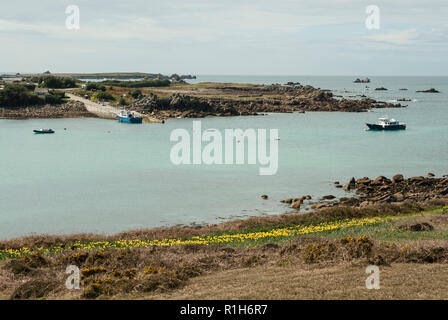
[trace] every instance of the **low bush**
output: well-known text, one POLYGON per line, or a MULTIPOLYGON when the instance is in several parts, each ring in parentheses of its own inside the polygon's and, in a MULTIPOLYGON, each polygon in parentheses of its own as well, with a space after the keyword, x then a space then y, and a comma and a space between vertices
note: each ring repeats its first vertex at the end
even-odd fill
POLYGON ((100 82, 100 84, 108 86, 124 87, 129 88, 134 88, 153 87, 163 87, 168 86, 172 83, 168 80, 151 80, 129 81, 109 80, 105 80, 105 81, 100 82))
POLYGON ((101 91, 97 93, 96 92, 95 96, 97 100, 112 101, 116 100, 115 99, 115 97, 111 94, 109 92, 105 92, 101 91))

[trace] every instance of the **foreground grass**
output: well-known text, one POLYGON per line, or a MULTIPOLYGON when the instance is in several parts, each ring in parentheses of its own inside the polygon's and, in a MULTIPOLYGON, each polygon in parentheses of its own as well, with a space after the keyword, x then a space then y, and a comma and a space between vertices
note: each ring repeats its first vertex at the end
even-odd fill
POLYGON ((324 236, 333 239, 350 236, 355 237, 363 236, 364 235, 379 241, 387 241, 398 242, 402 240, 416 241, 419 240, 448 240, 448 211, 447 207, 415 213, 409 213, 386 217, 378 223, 369 225, 358 226, 354 226, 351 228, 342 228, 326 232, 322 232, 319 236, 324 236), (415 232, 411 231, 406 231, 399 229, 399 226, 407 224, 412 224, 434 220, 436 217, 438 218, 436 222, 437 226, 435 230, 415 232))
POLYGON ((300 236, 309 235, 327 236, 331 238, 337 238, 349 236, 359 237, 365 235, 378 240, 389 240, 444 239, 448 240, 448 233, 444 230, 418 233, 401 231, 396 228, 397 222, 411 218, 426 217, 446 213, 446 207, 416 213, 416 212, 391 216, 380 216, 337 220, 311 225, 273 226, 266 228, 254 227, 254 230, 241 233, 230 232, 218 233, 201 236, 194 236, 186 238, 168 238, 149 240, 141 240, 137 239, 127 240, 74 242, 68 245, 63 243, 49 247, 36 247, 32 248, 24 247, 16 249, 8 249, 0 250, 0 260, 19 257, 35 253, 46 254, 54 254, 69 251, 79 251, 99 249, 127 249, 157 246, 208 245, 226 245, 233 246, 254 247, 270 243, 285 242, 300 236))
MULTIPOLYGON (((223 271, 192 279, 188 286, 172 292, 156 292, 144 295, 132 295, 133 299, 173 299, 178 300, 227 299, 231 300, 240 299, 278 300, 311 299, 335 299, 339 300, 348 299, 398 299, 402 300, 417 299, 448 299, 448 275, 446 271, 446 264, 420 264, 398 263, 388 267, 380 267, 380 290, 366 290, 365 283, 367 277, 365 264, 355 262, 332 265, 304 266, 297 267, 293 265, 260 267, 223 271)), ((116 297, 127 299, 128 294, 116 297)))
POLYGON ((200 236, 197 236, 186 239, 163 239, 147 241, 141 240, 126 240, 110 241, 90 242, 84 243, 78 242, 68 247, 63 246, 51 248, 32 248, 8 249, 0 251, 0 259, 21 257, 19 256, 35 253, 46 253, 44 254, 58 253, 69 250, 116 249, 128 249, 155 246, 163 246, 200 245, 248 245, 255 246, 261 243, 283 241, 297 236, 355 227, 365 226, 377 224, 386 221, 387 218, 377 217, 372 218, 352 219, 347 219, 334 222, 327 222, 312 226, 306 226, 298 225, 293 227, 275 228, 265 231, 228 234, 200 236))
POLYGON ((0 298, 23 299, 116 299, 217 299, 374 299, 445 298, 446 286, 439 283, 448 283, 444 271, 448 258, 448 217, 446 206, 418 211, 407 210, 411 207, 378 208, 366 210, 334 209, 311 214, 247 220, 224 224, 225 228, 215 226, 193 231, 189 229, 171 229, 153 233, 146 231, 123 234, 99 241, 93 237, 45 238, 21 239, 2 243, 0 267, 0 298), (381 290, 365 290, 365 267, 371 263, 381 267, 381 290), (67 265, 75 265, 81 270, 81 290, 73 291, 65 287, 67 265), (408 231, 404 227, 417 224, 432 225, 430 231, 408 231), (158 237, 162 235, 188 234, 186 236, 158 237), (4 248, 9 244, 15 247, 4 248))

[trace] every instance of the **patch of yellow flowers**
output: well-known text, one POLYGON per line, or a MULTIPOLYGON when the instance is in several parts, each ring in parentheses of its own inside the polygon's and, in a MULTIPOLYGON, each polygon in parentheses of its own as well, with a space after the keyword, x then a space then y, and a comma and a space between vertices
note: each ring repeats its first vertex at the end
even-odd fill
POLYGON ((41 253, 45 254, 71 250, 80 250, 103 249, 115 248, 119 249, 132 248, 136 248, 152 246, 178 246, 190 244, 210 245, 215 244, 243 243, 249 241, 255 241, 263 239, 276 238, 283 238, 342 229, 359 226, 364 226, 377 224, 386 221, 386 217, 369 217, 371 218, 351 219, 346 219, 333 222, 327 222, 308 226, 298 225, 291 227, 278 228, 266 231, 242 233, 236 234, 229 234, 202 236, 195 236, 187 239, 177 238, 171 238, 152 240, 126 240, 108 241, 88 242, 84 243, 78 242, 74 244, 69 248, 59 247, 51 249, 45 248, 36 248, 30 249, 25 247, 18 249, 12 249, 0 250, 0 259, 18 257, 32 253, 41 253))

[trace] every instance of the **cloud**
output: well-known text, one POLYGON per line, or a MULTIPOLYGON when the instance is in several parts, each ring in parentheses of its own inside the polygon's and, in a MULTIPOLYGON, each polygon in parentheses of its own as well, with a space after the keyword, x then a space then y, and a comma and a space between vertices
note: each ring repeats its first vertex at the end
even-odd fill
POLYGON ((168 1, 142 0, 121 1, 117 0, 41 0, 37 3, 26 0, 2 1, 0 5, 0 41, 3 45, 0 56, 3 61, 7 61, 11 71, 51 68, 52 71, 82 68, 83 70, 140 69, 144 66, 150 71, 221 73, 273 73, 339 74, 354 71, 367 74, 371 63, 375 61, 373 72, 392 73, 397 61, 413 61, 412 67, 419 61, 431 62, 436 73, 442 73, 439 62, 448 50, 448 2, 444 0, 432 0, 428 3, 420 0, 378 0, 374 3, 381 9, 381 30, 369 30, 365 29, 365 8, 373 2, 369 0, 318 0, 308 1, 286 0, 172 0, 168 1), (67 30, 65 26, 65 7, 70 4, 78 4, 81 12, 81 30, 67 30), (381 68, 375 63, 382 60, 381 68))
POLYGON ((47 42, 51 39, 67 39, 68 36, 74 40, 113 41, 135 40, 140 41, 167 41, 184 39, 188 37, 190 40, 203 41, 211 40, 212 36, 208 30, 194 27, 194 26, 187 29, 177 26, 163 26, 156 20, 150 18, 140 17, 128 17, 122 18, 118 17, 115 19, 108 20, 100 19, 87 23, 81 23, 80 30, 67 30, 64 23, 52 24, 45 23, 33 24, 12 20, 0 19, 0 33, 9 35, 14 34, 22 36, 40 37, 45 38, 47 42))
POLYGON ((390 33, 377 34, 367 37, 368 39, 379 42, 402 46, 403 45, 410 45, 416 43, 416 39, 420 36, 420 34, 415 27, 411 29, 404 30, 389 32, 390 33))

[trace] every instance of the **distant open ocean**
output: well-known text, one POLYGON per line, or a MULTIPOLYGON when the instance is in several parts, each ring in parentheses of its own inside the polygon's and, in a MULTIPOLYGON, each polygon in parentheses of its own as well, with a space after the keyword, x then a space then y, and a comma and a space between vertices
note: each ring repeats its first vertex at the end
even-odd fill
POLYGON ((172 119, 163 124, 123 125, 115 121, 96 119, 58 119, 0 120, 0 239, 35 233, 63 234, 84 232, 113 233, 131 229, 197 223, 218 223, 225 220, 257 215, 271 215, 291 211, 279 200, 309 194, 316 198, 329 194, 343 196, 345 192, 334 187, 333 181, 345 183, 352 177, 402 174, 406 176, 421 175, 432 172, 439 176, 448 173, 448 77, 371 77, 371 84, 354 84, 351 77, 283 76, 199 76, 194 82, 285 83, 290 81, 333 90, 334 94, 347 97, 363 95, 382 101, 395 102, 401 98, 411 99, 407 108, 393 109, 377 109, 366 113, 314 112, 257 116, 201 119, 203 128, 229 129, 234 128, 274 128, 279 130, 279 171, 274 176, 258 176, 258 165, 174 166, 170 161, 170 132, 178 127, 192 131, 192 119, 172 119), (365 132, 365 122, 374 122, 384 114, 407 123, 407 130, 394 132, 365 132), (57 132, 53 135, 33 135, 32 129, 49 127, 57 132), (434 87, 442 93, 415 93, 434 87), (378 87, 387 87, 388 91, 374 91, 378 87), (268 194, 269 200, 261 200, 261 194, 268 194))

